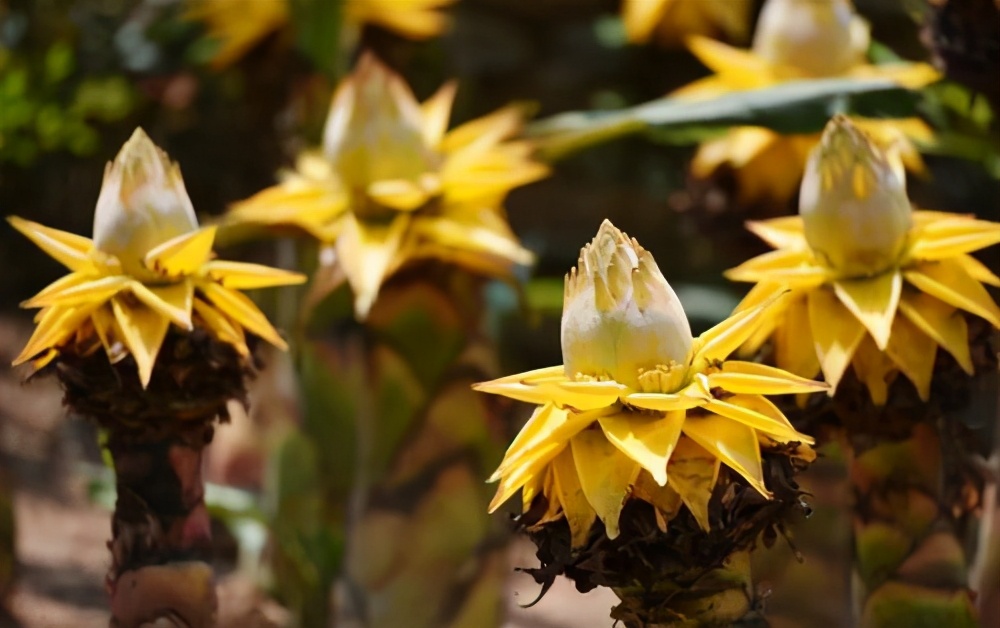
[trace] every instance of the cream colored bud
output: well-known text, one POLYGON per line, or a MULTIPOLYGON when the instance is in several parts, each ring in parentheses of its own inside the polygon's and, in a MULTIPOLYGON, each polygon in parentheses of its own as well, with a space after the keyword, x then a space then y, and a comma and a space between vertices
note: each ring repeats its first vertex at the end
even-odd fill
POLYGON ((594 239, 582 249, 578 264, 566 278, 561 335, 563 358, 567 374, 571 377, 580 374, 597 377, 610 377, 619 382, 638 389, 640 372, 673 363, 685 363, 693 341, 689 323, 679 300, 663 276, 650 253, 605 220, 594 239))
POLYGON ((849 0, 767 0, 761 12, 753 41, 753 51, 759 56, 776 65, 796 68, 808 75, 819 77, 838 75, 864 62, 870 41, 869 27, 863 19, 856 15, 849 0))
POLYGON ((164 152, 156 146, 141 128, 137 128, 129 140, 125 143, 113 162, 106 167, 103 183, 95 211, 93 234, 95 247, 101 251, 115 256, 121 263, 124 271, 135 276, 143 276, 148 272, 142 260, 151 249, 173 238, 198 228, 197 218, 183 182, 179 168, 164 152))
POLYGON ((420 105, 402 78, 369 53, 361 58, 353 74, 340 85, 335 93, 324 131, 324 153, 331 162, 336 173, 349 188, 362 190, 379 181, 415 181, 428 170, 433 156, 424 143, 420 105))
POLYGON ((810 154, 800 191, 799 212, 803 219, 806 239, 814 251, 830 266, 846 276, 868 276, 884 271, 896 262, 904 251, 912 221, 912 210, 905 188, 905 174, 898 155, 884 151, 846 117, 838 115, 828 123, 820 143, 810 154))

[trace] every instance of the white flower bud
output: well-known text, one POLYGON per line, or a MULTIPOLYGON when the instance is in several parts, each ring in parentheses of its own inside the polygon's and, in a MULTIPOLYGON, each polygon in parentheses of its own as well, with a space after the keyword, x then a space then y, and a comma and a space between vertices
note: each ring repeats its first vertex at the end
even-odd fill
POLYGON ((593 241, 583 248, 577 267, 567 276, 561 333, 562 350, 567 376, 580 374, 596 377, 610 377, 620 383, 639 389, 639 373, 659 366, 685 363, 693 341, 689 323, 679 300, 663 276, 650 253, 605 220, 593 241))
POLYGON ((885 152, 844 116, 837 116, 828 123, 820 143, 812 152, 807 163, 800 193, 799 212, 803 219, 806 239, 811 247, 825 263, 845 276, 870 276, 886 270, 896 262, 904 251, 912 221, 912 210, 905 188, 905 174, 897 155, 885 152))
POLYGON ((93 234, 96 249, 117 257, 126 273, 141 277, 149 274, 142 261, 150 250, 173 238, 198 228, 197 218, 183 182, 179 168, 164 152, 155 145, 141 128, 137 128, 131 137, 124 145, 112 163, 108 164, 95 212, 93 234))
POLYGON ((849 0, 768 0, 761 11, 752 46, 754 53, 775 65, 796 68, 808 75, 818 77, 838 75, 859 64, 864 62, 870 40, 869 28, 866 22, 855 14, 849 0))

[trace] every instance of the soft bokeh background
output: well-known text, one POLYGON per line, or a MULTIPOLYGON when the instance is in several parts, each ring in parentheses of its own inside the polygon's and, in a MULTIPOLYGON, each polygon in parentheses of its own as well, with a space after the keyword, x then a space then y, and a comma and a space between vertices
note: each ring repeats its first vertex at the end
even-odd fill
MULTIPOLYGON (((206 219, 273 182, 275 171, 318 135, 334 82, 316 60, 319 50, 294 45, 287 34, 272 34, 236 64, 217 72, 207 64, 214 50, 201 25, 183 19, 183 4, 175 0, 0 0, 0 215, 16 214, 64 230, 88 234, 104 165, 138 124, 181 165, 194 206, 206 219)), ((728 314, 743 292, 726 283, 720 272, 765 248, 742 228, 743 219, 787 213, 793 206, 737 207, 730 181, 724 174, 709 182, 692 182, 685 171, 693 149, 631 137, 593 148, 557 163, 553 177, 514 192, 506 203, 514 230, 539 257, 538 266, 525 274, 527 309, 520 308, 514 293, 499 286, 489 292, 505 373, 559 363, 558 326, 562 276, 606 216, 652 251, 699 330, 728 314)), ((625 44, 617 0, 460 0, 450 11, 454 28, 439 38, 417 43, 369 26, 361 34, 362 44, 405 75, 420 99, 429 95, 447 78, 461 81, 453 123, 476 117, 514 100, 533 102, 539 118, 569 110, 619 107, 650 100, 705 74, 705 69, 685 51, 625 44)), ((108 483, 94 429, 65 416, 54 380, 20 386, 20 373, 0 367, 0 447, 3 453, 2 480, 12 492, 17 531, 18 579, 9 604, 13 614, 0 623, 35 627, 104 625, 108 483)), ((253 566, 264 533, 241 517, 261 483, 268 427, 294 415, 294 388, 287 363, 276 357, 255 391, 255 412, 220 431, 208 474, 217 487, 208 496, 217 511, 223 621, 242 626, 281 624, 284 611, 268 597, 253 566)), ((0 230, 0 362, 8 363, 30 334, 30 317, 16 305, 59 275, 59 267, 11 229, 0 230)), ((952 156, 927 156, 932 176, 910 182, 916 204, 1000 219, 1000 183, 979 162, 952 156)), ((610 596, 599 591, 582 597, 562 582, 532 610, 517 609, 537 595, 537 585, 515 575, 510 590, 511 627, 609 626, 610 596)), ((873 37, 908 59, 927 59, 910 0, 857 0, 858 9, 873 23, 873 37)), ((270 243, 234 247, 227 255, 287 265, 288 248, 270 243)), ((835 454, 817 469, 829 504, 847 500, 835 454)), ((514 565, 533 565, 530 546, 518 545, 511 551, 514 565)), ((808 567, 793 566, 785 581, 808 576, 808 567)), ((941 89, 939 103, 965 96, 941 89)), ((846 548, 846 537, 822 543, 846 548)), ((995 246, 987 263, 1000 267, 995 246)), ((513 420, 523 420, 523 409, 513 408, 513 420)), ((807 527, 799 543, 810 542, 807 527)))

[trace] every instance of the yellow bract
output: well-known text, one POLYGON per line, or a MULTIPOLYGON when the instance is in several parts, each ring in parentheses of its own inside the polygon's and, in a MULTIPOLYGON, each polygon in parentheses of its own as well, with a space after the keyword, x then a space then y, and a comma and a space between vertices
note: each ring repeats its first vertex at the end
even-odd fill
POLYGON ((543 178, 549 171, 542 164, 532 161, 529 143, 507 140, 520 130, 523 122, 521 110, 512 106, 446 131, 456 86, 449 82, 423 104, 418 103, 404 81, 371 55, 363 56, 352 76, 341 83, 334 96, 321 148, 301 154, 293 171, 285 174, 281 183, 235 205, 227 217, 230 224, 244 223, 296 227, 334 247, 334 259, 354 291, 356 315, 365 318, 384 280, 407 262, 424 258, 437 258, 494 276, 506 276, 513 264, 531 263, 532 255, 521 246, 507 224, 501 203, 510 189, 543 178))
POLYGON ((622 4, 622 17, 628 40, 634 43, 643 43, 654 37, 672 45, 681 43, 683 37, 695 34, 716 37, 722 37, 734 41, 744 41, 748 36, 753 0, 624 0, 622 4))
POLYGON ((37 370, 65 351, 85 355, 103 346, 113 364, 130 354, 135 359, 142 386, 148 385, 161 346, 171 324, 188 331, 200 325, 247 357, 249 352, 244 337, 245 330, 284 349, 285 343, 256 306, 238 290, 302 283, 304 276, 254 264, 212 260, 212 246, 216 227, 198 228, 178 167, 138 128, 106 171, 95 217, 94 240, 50 228, 14 216, 8 219, 13 226, 72 272, 21 305, 30 308, 42 308, 36 318, 37 328, 14 364, 31 361, 37 370))
MULTIPOLYGON (((214 67, 224 67, 239 59, 264 38, 284 27, 290 21, 290 0, 188 0, 187 18, 205 22, 209 36, 219 42, 219 48, 212 60, 214 67)), ((431 38, 447 29, 448 19, 439 10, 458 0, 344 0, 342 22, 355 29, 365 24, 374 24, 415 40, 431 38)))
MULTIPOLYGON (((752 259, 726 273, 731 280, 757 283, 739 308, 750 309, 774 295, 791 290, 791 296, 767 312, 760 332, 750 337, 741 351, 749 356, 771 337, 777 366, 804 377, 813 377, 822 372, 833 393, 849 365, 866 385, 876 405, 886 402, 889 383, 900 372, 913 383, 922 399, 928 399, 937 346, 944 348, 968 374, 973 372, 964 311, 981 317, 1000 328, 1000 309, 981 284, 1000 285, 1000 279, 968 253, 1000 242, 1000 224, 944 212, 901 210, 895 195, 905 194, 901 181, 855 173, 855 168, 885 169, 884 156, 852 163, 843 180, 864 179, 879 187, 824 185, 820 176, 803 180, 802 202, 815 210, 800 216, 748 223, 748 228, 777 250, 752 259), (825 203, 823 196, 830 193, 836 202, 825 203), (819 233, 810 239, 810 228, 819 233)), ((825 152, 819 147, 814 156, 819 171, 831 175, 826 160, 843 166, 843 154, 825 152)), ((825 136, 851 133, 856 139, 863 137, 842 118, 829 124, 825 136)))
MULTIPOLYGON (((870 42, 867 24, 855 14, 848 0, 769 0, 764 4, 751 50, 738 49, 704 37, 695 36, 688 40, 689 48, 714 74, 674 91, 673 96, 695 99, 712 98, 730 92, 761 88, 798 79, 843 77, 882 78, 915 90, 939 79, 939 75, 930 65, 922 63, 894 63, 873 66, 864 59, 870 42)), ((784 201, 795 193, 809 153, 819 140, 820 134, 784 135, 759 127, 735 127, 720 137, 706 141, 700 146, 692 163, 692 172, 699 177, 707 177, 724 165, 731 167, 737 176, 740 202, 784 201)), ((893 147, 907 168, 920 174, 925 167, 912 141, 929 141, 933 135, 931 129, 918 118, 877 120, 855 119, 857 123, 884 147, 893 147)))
POLYGON ((778 297, 736 315, 693 339, 683 311, 649 253, 605 220, 593 241, 581 251, 580 264, 568 275, 562 334, 565 365, 514 375, 476 385, 475 389, 540 405, 515 439, 491 480, 500 481, 491 512, 521 489, 524 511, 539 493, 548 499, 548 511, 537 525, 565 517, 571 529, 574 548, 583 544, 595 519, 601 519, 609 538, 617 537, 619 513, 629 497, 652 503, 664 528, 683 502, 703 528, 709 529, 708 503, 721 463, 731 467, 764 496, 769 496, 762 472, 761 447, 779 443, 799 443, 798 455, 810 459, 812 438, 796 431, 780 411, 761 394, 809 393, 827 389, 825 385, 759 364, 725 359, 752 334, 778 297), (594 355, 583 355, 593 346, 594 355))

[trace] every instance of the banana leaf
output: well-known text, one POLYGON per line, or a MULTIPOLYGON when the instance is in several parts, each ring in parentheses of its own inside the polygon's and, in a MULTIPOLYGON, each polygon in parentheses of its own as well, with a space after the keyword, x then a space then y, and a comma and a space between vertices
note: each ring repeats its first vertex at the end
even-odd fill
POLYGON ((651 133, 654 139, 671 143, 688 143, 702 134, 690 130, 709 131, 736 125, 762 126, 784 133, 810 133, 820 131, 831 116, 837 113, 849 113, 867 117, 897 118, 915 115, 919 95, 885 79, 857 79, 835 78, 794 81, 762 89, 734 92, 710 100, 696 100, 665 97, 626 109, 610 111, 568 112, 537 121, 528 127, 526 134, 537 142, 539 158, 549 161, 556 161, 595 144, 636 133, 651 133))

